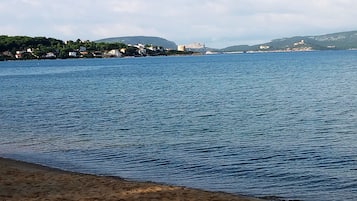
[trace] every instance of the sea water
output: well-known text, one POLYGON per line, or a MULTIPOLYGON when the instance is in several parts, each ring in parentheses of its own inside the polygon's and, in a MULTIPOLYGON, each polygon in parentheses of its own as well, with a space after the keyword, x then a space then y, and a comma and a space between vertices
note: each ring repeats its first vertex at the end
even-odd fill
POLYGON ((0 156, 13 158, 78 172, 117 176, 140 181, 152 181, 218 191, 257 196, 275 195, 285 198, 312 201, 357 200, 357 51, 328 51, 323 52, 265 53, 199 56, 96 59, 15 61, 0 62, 0 156))

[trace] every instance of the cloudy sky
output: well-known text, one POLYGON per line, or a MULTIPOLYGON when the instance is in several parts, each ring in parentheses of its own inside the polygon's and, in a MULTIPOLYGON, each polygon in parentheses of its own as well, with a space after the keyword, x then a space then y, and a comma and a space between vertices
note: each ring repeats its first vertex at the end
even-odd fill
POLYGON ((194 42, 204 43, 209 47, 221 48, 232 45, 243 44, 255 44, 268 41, 272 39, 300 35, 313 35, 343 31, 357 30, 357 0, 351 0, 61 0, 57 1, 39 0, 0 0, 0 35, 20 35, 53 37, 63 40, 75 40, 79 38, 85 40, 95 40, 108 37, 142 35, 163 37, 179 44, 186 44, 194 42))

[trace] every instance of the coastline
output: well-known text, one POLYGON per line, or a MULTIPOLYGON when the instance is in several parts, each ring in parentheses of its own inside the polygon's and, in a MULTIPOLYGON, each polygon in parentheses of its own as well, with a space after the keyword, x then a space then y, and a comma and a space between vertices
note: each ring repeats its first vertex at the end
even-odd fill
POLYGON ((131 181, 116 177, 100 176, 65 171, 40 165, 0 157, 0 200, 4 201, 21 200, 114 200, 138 200, 142 201, 149 200, 203 200, 207 201, 214 200, 249 201, 262 201, 262 199, 237 195, 221 192, 212 192, 196 189, 184 187, 160 184, 152 182, 143 182, 131 181))

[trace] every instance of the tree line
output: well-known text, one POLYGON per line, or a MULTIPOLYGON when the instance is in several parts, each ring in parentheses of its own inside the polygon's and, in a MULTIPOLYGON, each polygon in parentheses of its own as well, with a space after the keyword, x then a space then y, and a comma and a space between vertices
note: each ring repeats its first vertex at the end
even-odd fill
POLYGON ((124 48, 126 50, 122 52, 122 56, 146 56, 148 55, 153 56, 160 55, 183 54, 174 50, 164 50, 163 48, 147 49, 148 45, 145 46, 146 50, 144 54, 135 46, 129 46, 123 43, 105 43, 101 42, 99 43, 87 40, 83 41, 79 39, 75 41, 70 40, 65 42, 54 38, 21 36, 14 36, 0 35, 0 60, 21 59, 36 59, 57 58, 66 59, 64 58, 83 57, 87 58, 98 57, 103 57, 104 53, 114 49, 120 50, 124 48), (70 55, 70 52, 77 52, 76 56, 70 55), (21 57, 15 56, 21 52, 21 57))

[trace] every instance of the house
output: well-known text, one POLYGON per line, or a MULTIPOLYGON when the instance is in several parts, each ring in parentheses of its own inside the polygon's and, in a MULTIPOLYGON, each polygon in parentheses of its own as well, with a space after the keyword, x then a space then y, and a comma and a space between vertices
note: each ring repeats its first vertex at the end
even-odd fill
POLYGON ((102 58, 103 56, 102 52, 100 51, 95 51, 93 54, 94 57, 98 58, 102 58))
POLYGON ((121 57, 122 55, 122 54, 119 49, 113 49, 109 51, 106 53, 106 56, 113 57, 121 57))
POLYGON ((9 57, 13 57, 13 54, 9 51, 5 51, 1 53, 3 54, 1 55, 9 57))
POLYGON ((138 45, 134 45, 132 46, 138 49, 137 52, 139 55, 146 55, 147 53, 145 46, 146 45, 140 44, 136 44, 138 45))
POLYGON ((52 52, 48 52, 47 54, 46 52, 45 58, 56 58, 56 55, 52 52))
POLYGON ((120 51, 121 53, 125 54, 126 52, 126 48, 121 48, 120 51))
POLYGON ((73 51, 72 51, 68 53, 68 56, 71 57, 77 57, 77 52, 73 51))
POLYGON ((144 48, 138 50, 138 54, 142 55, 146 55, 147 53, 146 49, 144 48))
POLYGON ((139 49, 144 49, 146 47, 142 44, 138 44, 136 45, 133 46, 139 49))
POLYGON ((270 48, 270 46, 266 45, 260 45, 259 49, 264 50, 266 50, 270 48))
POLYGON ((180 51, 184 51, 182 52, 186 51, 186 49, 185 45, 178 45, 177 50, 180 51))
POLYGON ((157 47, 156 47, 152 45, 147 47, 146 48, 152 51, 157 51, 157 47))
POLYGON ((80 51, 80 57, 86 57, 90 54, 86 51, 82 51, 81 53, 80 51))
POLYGON ((18 59, 22 59, 23 57, 23 53, 25 53, 25 51, 16 51, 15 54, 15 58, 18 59))
POLYGON ((293 46, 304 45, 305 44, 304 40, 302 40, 293 44, 295 45, 293 46))

